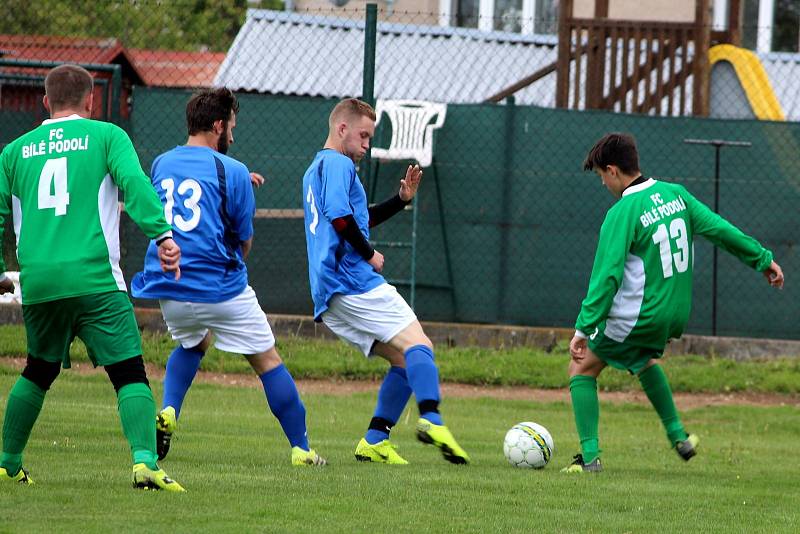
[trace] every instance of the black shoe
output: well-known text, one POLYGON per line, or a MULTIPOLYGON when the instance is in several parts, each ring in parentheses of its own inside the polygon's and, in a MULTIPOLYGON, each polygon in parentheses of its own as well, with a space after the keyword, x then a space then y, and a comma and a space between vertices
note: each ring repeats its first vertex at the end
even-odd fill
POLYGON ((583 459, 582 454, 578 454, 573 457, 572 463, 566 467, 561 469, 561 472, 568 473, 586 473, 584 472, 597 473, 602 472, 603 468, 602 467, 601 461, 599 456, 595 458, 591 463, 586 464, 583 459))

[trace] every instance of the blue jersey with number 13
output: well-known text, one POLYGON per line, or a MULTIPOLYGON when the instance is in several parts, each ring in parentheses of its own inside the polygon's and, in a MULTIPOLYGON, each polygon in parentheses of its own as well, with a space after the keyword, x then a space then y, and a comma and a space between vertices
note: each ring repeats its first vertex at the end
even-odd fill
POLYGON ((134 297, 212 303, 228 300, 242 292, 248 284, 247 271, 242 257, 241 242, 252 238, 255 201, 248 170, 244 164, 209 148, 193 146, 179 146, 155 159, 152 169, 151 179, 165 209, 166 220, 173 225, 174 238, 181 249, 181 279, 175 282, 173 273, 163 273, 158 259, 156 244, 151 241, 146 254, 144 271, 134 276, 131 289, 134 297))

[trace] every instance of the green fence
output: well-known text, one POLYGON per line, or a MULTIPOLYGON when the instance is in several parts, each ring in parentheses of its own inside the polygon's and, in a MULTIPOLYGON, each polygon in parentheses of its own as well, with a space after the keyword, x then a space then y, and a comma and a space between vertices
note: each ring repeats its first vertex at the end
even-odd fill
MULTIPOLYGON (((723 149, 721 163, 720 212, 771 249, 790 277, 800 269, 797 242, 800 225, 800 124, 648 117, 599 112, 574 112, 519 105, 449 105, 444 127, 436 133, 435 159, 453 268, 455 294, 440 287, 447 284, 444 248, 433 184, 433 169, 426 169, 420 200, 417 312, 422 319, 552 326, 571 326, 586 290, 599 226, 613 200, 594 174, 581 172, 582 159, 595 140, 609 130, 631 131, 639 140, 643 170, 649 175, 685 184, 696 196, 710 204, 713 198, 714 150, 682 143, 685 138, 730 138, 753 142, 751 149, 723 149)), ((257 207, 269 210, 300 209, 302 173, 324 141, 326 118, 333 100, 243 94, 231 155, 268 177, 268 184, 257 191, 257 207)), ((762 277, 723 253, 718 266, 718 334, 793 338, 800 337, 796 323, 799 289, 790 282, 783 292, 770 289, 762 277)), ((249 263, 251 282, 268 312, 310 314, 303 220, 284 216, 257 218, 255 242, 249 263)), ((135 89, 131 132, 146 169, 156 154, 184 141, 183 106, 189 95, 186 91, 135 89)), ((711 246, 700 238, 696 244, 694 309, 689 331, 696 333, 711 332, 711 246)), ((376 199, 393 194, 405 164, 381 164, 376 199)), ((145 242, 127 227, 126 275, 140 268, 145 242)), ((383 238, 401 238, 409 233, 409 218, 400 215, 381 229, 383 238)), ((387 252, 387 274, 400 276, 408 266, 402 252, 387 252)))
MULTIPOLYGON (((376 35, 373 96, 377 99, 412 99, 448 103, 446 120, 435 136, 435 165, 426 169, 419 200, 416 310, 421 319, 571 327, 587 288, 599 227, 613 200, 595 175, 580 171, 585 153, 600 136, 611 130, 631 131, 639 141, 643 171, 649 175, 685 184, 697 197, 711 205, 714 195, 714 150, 710 147, 683 144, 686 138, 746 140, 751 148, 725 148, 720 155, 719 211, 772 249, 787 275, 786 290, 774 291, 756 274, 722 252, 716 269, 717 291, 712 295, 712 248, 700 238, 696 243, 695 298, 689 332, 710 333, 715 298, 717 334, 799 339, 800 289, 792 280, 800 269, 797 240, 800 233, 800 124, 682 117, 662 118, 608 112, 555 110, 557 39, 545 21, 526 19, 503 7, 492 20, 444 16, 442 12, 410 13, 378 5, 378 24, 367 33, 363 5, 298 12, 280 11, 280 1, 229 2, 224 10, 214 3, 110 0, 103 5, 61 0, 20 3, 0 23, 0 147, 42 121, 41 80, 46 70, 24 68, 15 61, 68 61, 120 65, 120 88, 107 102, 133 139, 146 171, 158 154, 186 141, 184 107, 194 88, 223 84, 234 89, 242 102, 230 154, 266 176, 268 183, 258 190, 254 248, 248 261, 251 283, 268 313, 312 313, 308 286, 300 184, 305 169, 325 140, 328 113, 339 97, 364 95, 365 34, 376 35), (536 73, 547 73, 514 94, 514 102, 486 103, 492 96, 536 73)), ((800 108, 794 104, 800 69, 798 57, 760 56, 789 121, 800 121, 800 108)), ((381 162, 379 173, 374 163, 360 172, 377 202, 395 192, 406 162, 381 162)), ((122 227, 123 264, 127 280, 141 267, 146 241, 128 219, 122 227)), ((736 87, 712 82, 714 110, 722 116, 741 116, 746 103, 736 87)), ((373 231, 374 239, 408 241, 412 217, 401 214, 373 231)), ((393 279, 409 278, 411 258, 407 250, 378 248, 386 254, 386 275, 393 279)), ((384 116, 374 143, 385 147, 391 133, 384 116)), ((8 231, 4 246, 5 257, 13 267, 13 238, 8 231)), ((677 51, 679 64, 689 60, 691 49, 677 51)))

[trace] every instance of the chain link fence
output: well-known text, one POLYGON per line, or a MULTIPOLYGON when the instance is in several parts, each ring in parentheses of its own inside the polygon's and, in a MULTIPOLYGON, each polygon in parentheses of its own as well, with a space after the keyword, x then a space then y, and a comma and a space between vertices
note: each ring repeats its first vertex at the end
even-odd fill
MULTIPOLYGON (((376 247, 386 254, 386 274, 409 299, 413 280, 415 310, 423 320, 571 327, 586 291, 600 225, 613 200, 594 174, 581 172, 583 157, 596 140, 608 131, 627 131, 637 136, 644 174, 683 184, 704 202, 718 207, 720 213, 772 250, 789 278, 785 291, 772 291, 761 277, 722 252, 714 269, 712 247, 702 239, 696 241, 694 308, 689 328, 691 333, 800 339, 797 323, 800 289, 791 281, 800 268, 797 240, 800 226, 800 55, 790 53, 716 57, 708 75, 708 117, 693 116, 690 106, 680 110, 680 69, 695 57, 693 41, 674 46, 654 33, 622 41, 602 37, 605 48, 599 53, 588 29, 578 29, 569 40, 569 104, 558 108, 559 39, 553 21, 503 14, 488 24, 470 20, 477 28, 442 25, 459 23, 452 14, 391 12, 381 3, 376 29, 373 96, 377 101, 408 100, 447 104, 433 135, 432 163, 425 168, 416 216, 411 210, 373 230, 376 242, 415 243, 415 247, 376 247), (588 88, 592 54, 618 66, 598 84, 588 88), (686 144, 685 139, 744 141, 751 147, 722 147, 717 168, 714 146, 686 144), (602 106, 630 77, 631 84, 613 105, 602 106), (750 77, 741 69, 755 58, 762 70, 750 77), (784 120, 756 120, 777 106, 784 120), (677 105, 667 110, 671 93, 677 105)), ((121 66, 118 87, 111 72, 94 70, 102 97, 94 116, 119 122, 130 133, 146 171, 157 155, 186 141, 184 106, 195 88, 224 85, 237 92, 241 106, 230 154, 268 178, 258 191, 254 247, 248 262, 251 283, 268 313, 311 314, 302 213, 301 176, 327 136, 327 115, 341 97, 364 95, 366 9, 315 7, 304 10, 246 9, 260 3, 232 0, 224 2, 100 2, 102 9, 8 10, 0 26, 0 147, 46 118, 40 102, 45 69, 18 62, 31 61, 121 66)), ((360 175, 375 202, 394 194, 409 160, 371 159, 360 166, 360 175)), ((122 228, 126 280, 141 267, 147 241, 129 220, 122 228)), ((402 128, 384 113, 373 146, 389 148, 402 128)), ((13 232, 7 230, 4 252, 13 266, 13 232)), ((686 69, 684 98, 692 99, 694 76, 686 69)))

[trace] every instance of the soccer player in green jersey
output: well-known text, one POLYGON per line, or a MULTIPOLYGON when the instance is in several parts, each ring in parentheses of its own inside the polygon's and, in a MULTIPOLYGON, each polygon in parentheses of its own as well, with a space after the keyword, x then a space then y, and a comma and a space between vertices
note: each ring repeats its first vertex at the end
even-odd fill
MULTIPOLYGON (((50 71, 46 78, 44 104, 52 116, 38 127, 7 145, 0 156, 0 232, 5 218, 13 211, 28 350, 27 364, 9 394, 3 422, 0 482, 33 483, 21 463, 24 449, 43 404, 45 394, 63 367, 70 367, 69 347, 76 336, 83 340, 93 364, 104 367, 116 391, 120 418, 133 458, 133 485, 138 488, 184 491, 156 465, 155 406, 143 362, 139 332, 120 267, 118 189, 124 192, 126 211, 148 237, 158 240, 161 267, 179 277, 180 250, 171 237, 171 226, 166 222, 162 205, 147 176, 143 172, 133 145, 124 131, 113 124, 90 120, 93 101, 91 74, 77 65, 62 65, 50 71)), ((0 280, 0 293, 13 290, 13 284, 0 280)), ((0 250, 0 272, 6 271, 0 250)))
POLYGON ((598 437, 599 408, 596 379, 607 365, 628 371, 638 377, 646 394, 662 421, 670 444, 685 461, 695 456, 699 439, 685 431, 675 406, 667 378, 658 362, 669 338, 680 338, 688 320, 691 304, 694 236, 700 235, 737 257, 744 263, 765 275, 770 285, 781 289, 784 279, 780 266, 773 261, 773 254, 692 196, 682 185, 663 182, 641 176, 635 139, 628 134, 610 133, 596 143, 585 160, 584 170, 594 170, 611 193, 619 199, 608 212, 602 225, 588 291, 576 322, 576 332, 570 343, 570 392, 582 452, 563 471, 571 473, 598 472, 602 470, 598 437))

